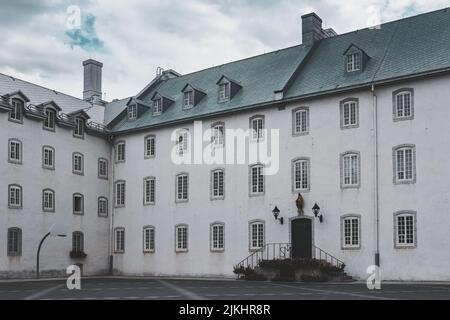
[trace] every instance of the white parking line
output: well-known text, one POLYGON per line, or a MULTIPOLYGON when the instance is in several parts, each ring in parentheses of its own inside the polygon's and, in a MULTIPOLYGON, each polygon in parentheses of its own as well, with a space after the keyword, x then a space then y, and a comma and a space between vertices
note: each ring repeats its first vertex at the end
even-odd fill
POLYGON ((157 282, 170 289, 174 290, 184 296, 190 299, 195 300, 204 300, 207 299, 191 291, 185 289, 181 287, 175 285, 163 280, 157 280, 157 282))
POLYGON ((52 287, 46 289, 38 292, 34 294, 28 296, 23 299, 25 300, 32 300, 37 299, 46 295, 49 293, 54 291, 64 286, 66 284, 62 284, 52 287))

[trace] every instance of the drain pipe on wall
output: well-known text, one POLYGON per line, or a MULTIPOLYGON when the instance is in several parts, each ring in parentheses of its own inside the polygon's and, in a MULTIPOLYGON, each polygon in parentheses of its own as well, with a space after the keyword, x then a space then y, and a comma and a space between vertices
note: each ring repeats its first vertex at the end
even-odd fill
POLYGON ((379 174, 379 165, 378 142, 378 114, 377 97, 375 93, 375 87, 373 83, 371 87, 373 110, 373 117, 374 139, 374 175, 374 202, 375 224, 375 240, 376 244, 374 261, 375 259, 375 265, 379 267, 380 263, 379 228, 379 174))
POLYGON ((111 174, 109 196, 110 201, 108 203, 111 209, 109 232, 108 236, 109 240, 108 250, 109 256, 109 275, 113 275, 114 267, 113 247, 114 245, 114 230, 113 232, 114 224, 114 215, 115 211, 114 198, 114 190, 115 172, 114 163, 115 155, 114 140, 114 136, 111 135, 109 139, 110 145, 110 162, 111 174))

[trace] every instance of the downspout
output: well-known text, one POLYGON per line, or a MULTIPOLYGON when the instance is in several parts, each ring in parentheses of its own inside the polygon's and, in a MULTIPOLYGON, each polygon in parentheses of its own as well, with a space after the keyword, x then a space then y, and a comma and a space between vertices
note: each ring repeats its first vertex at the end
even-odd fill
POLYGON ((110 223, 108 235, 109 241, 108 249, 109 257, 109 274, 113 276, 114 264, 113 250, 114 240, 114 234, 113 230, 114 226, 114 216, 115 212, 114 197, 114 191, 115 171, 114 160, 115 158, 114 138, 112 135, 109 137, 110 151, 110 160, 111 174, 112 178, 110 181, 109 199, 111 200, 109 202, 111 209, 110 223))
POLYGON ((376 266, 380 267, 379 234, 379 190, 379 169, 378 138, 378 114, 377 97, 375 93, 375 87, 372 83, 371 89, 373 108, 373 117, 374 139, 373 147, 374 149, 374 203, 375 225, 375 243, 376 241, 375 250, 375 256, 374 258, 376 266))

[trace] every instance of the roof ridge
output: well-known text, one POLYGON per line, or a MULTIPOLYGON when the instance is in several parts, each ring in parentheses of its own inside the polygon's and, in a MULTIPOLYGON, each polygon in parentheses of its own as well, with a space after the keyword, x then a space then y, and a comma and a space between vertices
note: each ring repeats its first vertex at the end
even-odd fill
POLYGON ((31 85, 41 88, 46 90, 51 91, 54 93, 59 94, 84 102, 88 104, 90 104, 90 103, 84 100, 79 98, 50 88, 24 80, 20 78, 15 77, 11 75, 5 74, 0 72, 0 75, 2 75, 6 77, 8 77, 14 80, 18 80, 31 85))

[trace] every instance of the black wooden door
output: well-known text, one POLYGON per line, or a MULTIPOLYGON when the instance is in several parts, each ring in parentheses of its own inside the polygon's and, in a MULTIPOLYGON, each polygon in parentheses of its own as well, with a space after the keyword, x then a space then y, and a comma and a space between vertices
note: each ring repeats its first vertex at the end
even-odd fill
POLYGON ((297 219, 291 221, 291 232, 292 258, 312 258, 312 223, 310 219, 297 219))

